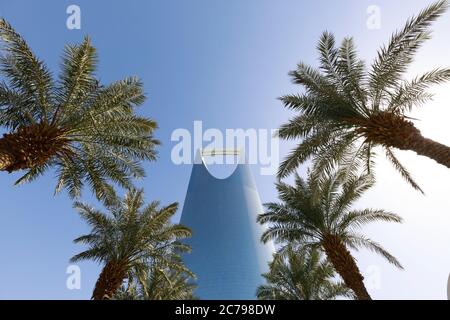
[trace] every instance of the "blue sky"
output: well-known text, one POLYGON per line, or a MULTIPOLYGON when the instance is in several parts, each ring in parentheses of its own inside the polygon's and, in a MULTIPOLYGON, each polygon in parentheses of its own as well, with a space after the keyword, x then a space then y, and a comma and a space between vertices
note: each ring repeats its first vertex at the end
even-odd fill
MULTIPOLYGON (((300 60, 316 65, 315 45, 322 31, 331 30, 339 37, 353 35, 363 58, 370 61, 381 44, 414 13, 431 1, 346 0, 333 3, 325 0, 312 1, 226 0, 172 0, 82 1, 48 0, 42 1, 0 0, 0 15, 7 19, 28 42, 38 56, 57 74, 64 44, 82 41, 83 35, 89 35, 99 54, 98 76, 104 84, 134 74, 143 79, 148 99, 139 112, 156 119, 160 127, 156 135, 162 142, 157 163, 146 164, 147 177, 137 184, 145 187, 147 200, 158 199, 163 203, 180 202, 180 213, 188 183, 191 165, 174 166, 169 155, 174 144, 169 138, 176 128, 193 129, 193 120, 202 120, 204 128, 238 128, 275 129, 291 116, 276 98, 281 95, 298 91, 287 75, 300 60), (66 29, 66 9, 71 3, 81 7, 81 30, 66 29), (372 30, 366 27, 368 5, 377 5, 381 10, 381 29, 372 30)), ((82 290, 67 290, 66 283, 69 257, 83 249, 71 243, 73 239, 88 230, 72 208, 72 202, 65 193, 53 196, 55 181, 51 172, 38 181, 19 187, 12 186, 17 174, 0 173, 1 205, 0 216, 0 298, 73 299, 88 299, 100 269, 94 262, 79 263, 82 273, 82 290)), ((356 254, 363 271, 379 273, 379 284, 370 290, 375 298, 445 298, 445 287, 450 265, 447 244, 450 240, 447 230, 450 223, 445 195, 449 188, 449 173, 432 162, 406 153, 402 156, 427 191, 427 199, 410 190, 381 159, 377 185, 359 205, 393 209, 407 220, 403 226, 376 226, 367 231, 388 248, 405 264, 406 271, 397 271, 372 254, 356 254)), ((450 12, 435 27, 435 37, 420 54, 412 71, 425 71, 435 66, 448 64, 450 12)), ((434 109, 417 114, 421 119, 420 128, 432 138, 450 145, 450 136, 442 113, 450 114, 446 109, 449 97, 445 88, 438 92, 434 109)), ((274 200, 273 176, 260 176, 258 167, 254 166, 254 173, 263 203, 274 200)), ((89 190, 84 190, 83 201, 95 203, 89 190)), ((290 144, 282 143, 280 151, 281 157, 289 150, 290 144)))

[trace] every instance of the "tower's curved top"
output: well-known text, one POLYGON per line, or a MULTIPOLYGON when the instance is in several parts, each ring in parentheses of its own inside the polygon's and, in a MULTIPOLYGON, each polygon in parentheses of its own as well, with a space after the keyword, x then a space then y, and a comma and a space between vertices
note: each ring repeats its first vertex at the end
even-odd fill
MULTIPOLYGON (((197 276, 198 284, 197 295, 203 299, 254 299, 257 287, 264 282, 260 274, 267 271, 268 267, 267 263, 271 259, 273 251, 273 244, 262 244, 260 238, 264 228, 256 222, 257 215, 263 212, 261 203, 254 180, 249 167, 245 162, 245 156, 241 154, 239 163, 234 171, 228 178, 220 179, 213 176, 208 170, 202 158, 194 164, 185 201, 181 218, 181 223, 191 228, 194 236, 188 241, 192 248, 192 253, 185 256, 185 262, 197 276)), ((197 156, 203 157, 202 152, 198 152, 197 156)))

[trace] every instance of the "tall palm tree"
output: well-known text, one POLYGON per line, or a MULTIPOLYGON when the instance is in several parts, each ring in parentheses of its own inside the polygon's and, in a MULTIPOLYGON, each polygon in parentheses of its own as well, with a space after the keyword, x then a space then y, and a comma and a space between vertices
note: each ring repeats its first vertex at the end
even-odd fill
POLYGON ((393 149, 414 151, 420 155, 426 156, 450 168, 450 148, 424 137, 406 114, 416 106, 420 106, 433 97, 427 90, 431 85, 445 82, 450 79, 450 68, 438 68, 408 81, 403 79, 406 70, 413 61, 414 55, 424 42, 430 38, 431 33, 430 29, 431 23, 443 14, 448 6, 448 1, 439 1, 431 5, 407 22, 404 28, 394 34, 388 45, 381 48, 371 68, 367 70, 363 61, 358 58, 354 43, 352 38, 345 38, 340 46, 336 48, 334 36, 326 31, 322 36, 317 47, 320 55, 320 70, 302 63, 298 64, 297 70, 291 72, 292 80, 306 89, 304 94, 287 95, 280 98, 286 108, 301 112, 280 128, 279 136, 284 139, 298 139, 302 140, 283 162, 278 173, 281 178, 288 176, 301 164, 312 158, 315 164, 314 172, 319 173, 329 168, 338 160, 346 155, 358 160, 369 170, 372 165, 372 158, 375 146, 381 146, 389 160, 405 179, 415 188, 421 191, 417 184, 395 156, 393 149))
POLYGON ((145 176, 140 164, 140 160, 154 160, 156 156, 154 148, 159 142, 153 138, 153 133, 157 125, 155 121, 134 114, 135 108, 145 102, 142 82, 133 76, 106 86, 100 84, 95 75, 97 60, 96 50, 87 36, 81 44, 66 46, 62 61, 62 73, 55 80, 45 64, 35 56, 25 41, 4 19, 0 19, 0 41, 3 45, 0 60, 0 73, 5 81, 0 83, 0 127, 8 131, 0 140, 0 171, 12 172, 22 170, 27 171, 16 183, 33 180, 50 168, 56 169, 58 179, 56 191, 66 188, 72 197, 78 197, 84 184, 89 185, 95 192, 98 199, 105 200, 114 193, 109 181, 116 183, 125 188, 131 188, 131 178, 145 176))
POLYGON ((390 254, 377 243, 357 231, 367 223, 380 221, 393 222, 402 222, 401 218, 396 214, 380 210, 369 209, 361 210, 352 210, 351 206, 374 183, 372 176, 367 174, 359 176, 342 169, 339 169, 328 175, 324 175, 322 180, 318 183, 309 176, 306 181, 297 175, 294 186, 281 182, 276 185, 281 202, 266 204, 267 211, 258 217, 259 223, 269 223, 269 227, 262 236, 262 240, 266 242, 272 239, 279 243, 292 243, 297 244, 306 249, 317 248, 324 252, 347 287, 353 290, 358 299, 371 299, 364 285, 362 276, 354 258, 348 249, 367 248, 381 255, 398 268, 403 268, 394 256, 390 254))
POLYGON ((173 254, 189 251, 189 247, 178 240, 191 236, 190 230, 183 226, 169 222, 177 210, 178 204, 174 203, 161 209, 156 201, 144 206, 143 190, 130 190, 122 201, 118 199, 106 207, 110 210, 109 214, 97 210, 85 204, 77 202, 75 206, 81 216, 92 228, 91 232, 74 240, 75 243, 81 243, 89 246, 86 250, 72 257, 71 261, 76 262, 82 260, 92 260, 102 263, 103 268, 95 285, 92 298, 96 300, 105 299, 110 299, 121 286, 124 280, 134 277, 143 282, 147 276, 150 266, 157 260, 159 265, 182 271, 188 271, 182 263, 173 261, 173 254))
POLYGON ((315 249, 297 252, 289 245, 286 254, 287 258, 277 255, 270 264, 270 271, 263 276, 268 284, 262 285, 257 289, 257 298, 261 300, 330 300, 342 296, 351 297, 350 291, 344 284, 334 282, 333 280, 335 273, 333 266, 326 260, 322 259, 322 253, 315 249))

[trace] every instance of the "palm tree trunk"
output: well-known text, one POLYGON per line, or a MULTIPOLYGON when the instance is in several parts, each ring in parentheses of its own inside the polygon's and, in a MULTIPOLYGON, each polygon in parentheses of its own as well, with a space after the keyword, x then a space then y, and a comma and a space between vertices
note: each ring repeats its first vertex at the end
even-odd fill
POLYGON ((53 156, 66 157, 71 157, 73 153, 68 146, 70 142, 64 135, 66 130, 50 126, 44 122, 40 124, 34 124, 26 127, 22 127, 11 133, 4 134, 0 141, 0 171, 6 171, 11 172, 19 170, 28 169, 43 165, 49 161, 53 156))
POLYGON ((14 157, 8 152, 1 147, 1 144, 0 147, 0 171, 9 171, 8 168, 10 168, 13 166, 14 162, 14 157))
POLYGON ((328 258, 335 268, 338 273, 342 278, 347 287, 353 290, 358 300, 372 300, 364 284, 363 280, 364 278, 360 272, 355 260, 344 244, 337 236, 331 235, 327 235, 322 242, 322 245, 328 258))
POLYGON ((126 276, 127 272, 127 268, 126 263, 114 261, 109 261, 105 266, 100 274, 95 286, 92 296, 92 300, 109 300, 115 294, 122 284, 126 276))
POLYGON ((399 149, 415 151, 419 155, 425 156, 429 158, 434 160, 440 164, 450 168, 450 147, 424 137, 420 134, 414 135, 414 139, 412 139, 405 145, 400 144, 399 149))
POLYGON ((419 155, 425 156, 449 168, 450 168, 450 147, 426 138, 422 135, 419 129, 414 126, 413 122, 409 121, 403 116, 388 112, 381 112, 366 119, 349 120, 350 123, 357 126, 357 132, 365 136, 368 141, 388 147, 393 147, 401 150, 414 151, 419 155))

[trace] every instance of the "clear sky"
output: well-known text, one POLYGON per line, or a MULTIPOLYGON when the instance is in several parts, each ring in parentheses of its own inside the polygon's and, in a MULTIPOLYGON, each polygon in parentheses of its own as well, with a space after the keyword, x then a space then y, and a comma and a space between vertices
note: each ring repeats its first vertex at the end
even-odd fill
MULTIPOLYGON (((40 1, 0 0, 0 15, 7 19, 28 42, 38 56, 44 60, 54 73, 58 72, 62 49, 66 43, 80 42, 85 34, 89 35, 98 50, 100 62, 97 74, 104 84, 133 74, 142 78, 149 98, 139 112, 157 120, 160 127, 156 135, 162 142, 157 163, 146 164, 147 177, 138 184, 145 187, 147 200, 158 199, 165 203, 177 201, 182 205, 191 169, 190 165, 175 166, 170 157, 172 147, 171 134, 177 128, 193 129, 193 120, 202 120, 204 128, 275 129, 291 116, 275 98, 301 90, 291 84, 287 74, 300 60, 316 65, 315 47, 322 30, 332 30, 339 39, 347 35, 353 35, 363 58, 371 62, 379 45, 387 41, 394 30, 402 26, 406 19, 431 1, 346 0, 342 1, 256 0, 160 0, 93 1, 83 0, 45 0, 40 1), (66 9, 71 3, 81 7, 81 30, 69 30, 66 26, 66 9), (367 27, 369 5, 377 5, 381 10, 380 28, 372 29, 367 27)), ((404 225, 392 226, 382 224, 367 228, 367 233, 384 245, 403 263, 406 271, 399 271, 388 265, 379 257, 367 252, 355 253, 359 264, 367 279, 369 290, 375 299, 446 299, 446 283, 450 268, 450 231, 450 212, 449 207, 450 171, 431 161, 407 152, 399 153, 400 157, 428 194, 423 196, 408 187, 381 156, 378 160, 377 185, 357 205, 361 207, 383 208, 400 214, 405 220, 404 225)), ((93 262, 81 263, 81 290, 69 290, 66 286, 68 259, 83 248, 72 243, 73 239, 88 230, 72 208, 72 202, 65 193, 53 196, 55 181, 51 172, 44 177, 28 185, 13 187, 17 174, 0 173, 0 298, 71 299, 89 299, 100 268, 93 262)), ((436 90, 436 100, 413 114, 422 121, 416 122, 424 135, 450 145, 450 131, 448 126, 450 93, 448 85, 436 90)), ((410 75, 439 66, 449 66, 450 38, 450 11, 435 26, 434 38, 420 51, 410 75)), ((263 203, 277 198, 273 186, 274 176, 261 176, 258 166, 253 166, 254 173, 263 203)), ((279 153, 284 156, 292 145, 283 142, 279 153)), ((82 200, 96 203, 87 189, 82 200)))

